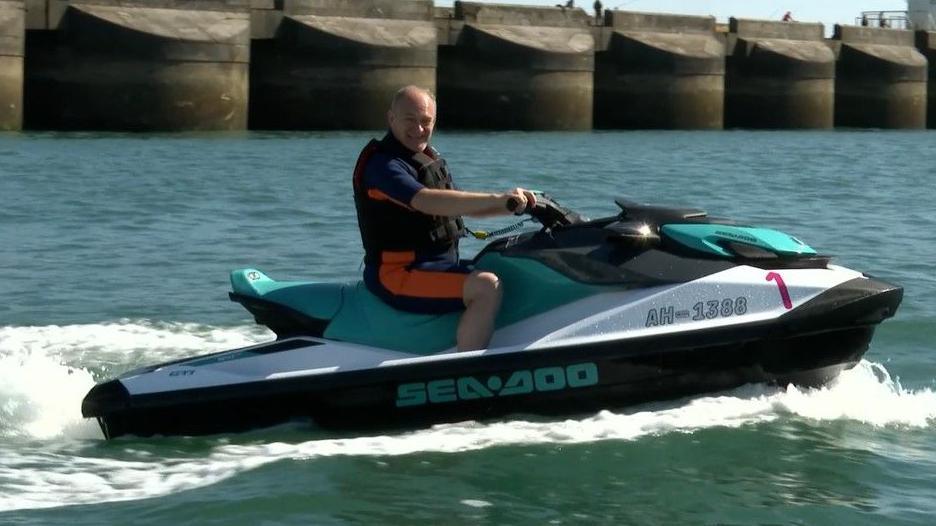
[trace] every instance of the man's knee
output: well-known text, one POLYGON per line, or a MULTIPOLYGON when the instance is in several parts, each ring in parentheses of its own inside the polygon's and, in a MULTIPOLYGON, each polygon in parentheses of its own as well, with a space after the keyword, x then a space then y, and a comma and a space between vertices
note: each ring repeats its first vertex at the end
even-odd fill
POLYGON ((499 300, 502 294, 500 281, 496 274, 489 272, 480 272, 476 271, 471 273, 466 281, 464 295, 466 304, 479 299, 490 300, 499 300))

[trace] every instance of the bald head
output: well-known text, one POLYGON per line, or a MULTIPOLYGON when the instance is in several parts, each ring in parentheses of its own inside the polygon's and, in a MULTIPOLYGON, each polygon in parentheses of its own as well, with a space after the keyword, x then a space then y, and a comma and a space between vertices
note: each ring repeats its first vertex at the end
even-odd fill
POLYGON ((409 85, 398 90, 391 101, 391 106, 388 112, 388 123, 391 131, 395 138, 408 149, 414 152, 422 152, 427 148, 434 128, 436 113, 436 102, 431 92, 417 86, 409 85))
POLYGON ((402 104, 416 104, 414 105, 430 104, 435 107, 435 98, 430 91, 414 85, 409 85, 399 89, 395 94, 391 102, 390 110, 392 111, 397 108, 402 104))

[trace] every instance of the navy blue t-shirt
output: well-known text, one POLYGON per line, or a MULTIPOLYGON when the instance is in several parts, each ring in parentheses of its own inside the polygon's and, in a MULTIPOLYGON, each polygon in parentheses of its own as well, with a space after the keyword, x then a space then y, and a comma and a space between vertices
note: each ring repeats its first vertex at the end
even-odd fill
MULTIPOLYGON (((426 187, 417 180, 418 174, 417 167, 412 164, 411 158, 414 153, 399 142, 389 131, 382 141, 382 148, 373 153, 364 168, 361 181, 363 190, 371 199, 388 199, 400 206, 410 208, 414 195, 426 187)), ((457 240, 451 249, 437 252, 416 251, 413 268, 434 268, 437 264, 458 263, 457 240)))
POLYGON ((392 134, 388 133, 382 141, 384 148, 374 152, 365 167, 362 178, 363 188, 371 198, 380 199, 386 197, 400 205, 409 208, 412 199, 416 193, 426 187, 417 181, 417 169, 406 160, 414 154, 401 144, 392 134), (380 192, 384 196, 375 196, 372 190, 380 192))

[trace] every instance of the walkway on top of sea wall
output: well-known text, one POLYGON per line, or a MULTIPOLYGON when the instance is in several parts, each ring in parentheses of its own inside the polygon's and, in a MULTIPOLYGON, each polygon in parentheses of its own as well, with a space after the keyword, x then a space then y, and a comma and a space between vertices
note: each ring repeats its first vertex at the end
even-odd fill
POLYGON ((458 2, 451 8, 436 7, 431 0, 0 0, 0 129, 105 130, 382 129, 389 99, 400 86, 412 83, 434 90, 438 94, 440 125, 448 129, 535 130, 780 128, 789 129, 825 129, 839 127, 914 129, 936 126, 934 115, 936 33, 836 25, 833 38, 826 40, 822 24, 733 19, 723 28, 712 17, 609 11, 597 18, 581 9, 458 2))

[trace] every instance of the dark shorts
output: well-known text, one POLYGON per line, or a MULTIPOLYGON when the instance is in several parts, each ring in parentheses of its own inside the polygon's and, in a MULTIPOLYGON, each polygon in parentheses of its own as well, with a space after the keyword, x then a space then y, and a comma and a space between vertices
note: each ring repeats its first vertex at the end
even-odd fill
POLYGON ((464 284, 472 270, 466 263, 460 261, 436 260, 425 262, 414 262, 415 254, 411 252, 384 252, 381 264, 377 266, 366 266, 363 279, 369 290, 388 304, 400 310, 417 313, 437 314, 461 311, 465 308, 463 297, 464 284))

